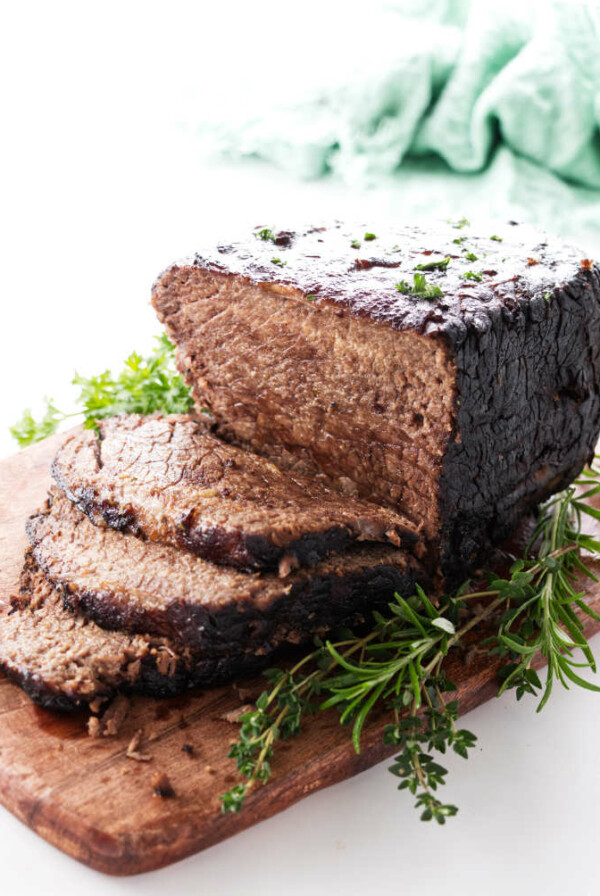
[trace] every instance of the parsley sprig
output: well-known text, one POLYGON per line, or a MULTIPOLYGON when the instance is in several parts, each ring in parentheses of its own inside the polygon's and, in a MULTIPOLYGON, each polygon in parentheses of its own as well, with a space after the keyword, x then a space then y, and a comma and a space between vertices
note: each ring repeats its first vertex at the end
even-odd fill
POLYGON ((455 594, 442 597, 436 607, 419 586, 409 600, 396 595, 385 614, 375 613, 373 628, 364 636, 348 632, 337 641, 316 642, 316 648, 289 670, 271 669, 265 674, 272 688, 262 693, 254 709, 242 717, 239 738, 231 745, 230 757, 236 760, 242 780, 221 796, 223 811, 240 811, 248 793, 259 782, 266 783, 271 775, 271 762, 277 741, 299 734, 306 716, 332 708, 339 712, 341 724, 351 724, 354 749, 359 753, 361 734, 368 717, 376 711, 392 717, 384 729, 384 742, 400 750, 389 771, 400 780, 398 788, 414 795, 422 820, 435 820, 441 824, 457 812, 456 806, 440 801, 436 791, 446 782, 447 770, 433 757, 450 749, 465 759, 477 740, 473 733, 457 727, 459 703, 446 697, 457 688, 447 677, 445 663, 450 651, 467 646, 469 633, 483 625, 493 634, 477 644, 500 662, 498 694, 514 688, 518 700, 526 693, 541 696, 538 711, 546 704, 556 680, 566 687, 573 684, 596 691, 600 688, 581 676, 580 669, 595 673, 596 663, 585 635, 581 616, 587 614, 600 622, 600 617, 588 607, 579 586, 581 578, 598 581, 580 553, 600 554, 600 542, 582 531, 582 518, 586 514, 600 520, 600 513, 588 500, 600 492, 600 470, 591 466, 573 486, 559 493, 540 508, 536 529, 523 557, 516 561, 505 578, 489 575, 486 588, 472 591, 468 581, 455 594), (544 685, 534 667, 540 656, 548 663, 544 685))
POLYGON ((434 285, 429 283, 423 273, 415 273, 413 279, 413 285, 404 280, 396 283, 396 289, 400 292, 404 294, 425 299, 442 298, 444 294, 442 289, 434 285))
POLYGON ((122 413, 133 413, 148 414, 158 411, 165 413, 186 413, 194 406, 191 394, 183 379, 176 371, 174 357, 174 347, 165 335, 158 336, 155 348, 146 358, 134 351, 125 361, 122 369, 116 376, 109 370, 88 378, 75 374, 72 383, 80 388, 76 402, 77 410, 67 413, 58 409, 51 399, 47 399, 45 413, 37 421, 28 408, 10 431, 21 448, 45 438, 55 432, 62 423, 71 418, 83 418, 84 425, 89 428, 94 426, 96 421, 122 413))
MULTIPOLYGON (((236 761, 242 780, 221 796, 223 811, 240 811, 248 793, 259 782, 266 783, 271 776, 271 763, 276 742, 298 734, 307 715, 335 708, 343 724, 352 725, 352 743, 358 753, 364 725, 375 711, 391 717, 383 732, 384 743, 399 748, 390 771, 415 798, 423 820, 441 823, 458 812, 454 805, 441 802, 436 792, 445 782, 447 771, 433 756, 451 750, 466 759, 477 738, 471 732, 458 728, 459 703, 447 697, 457 688, 447 677, 445 663, 451 651, 467 646, 469 633, 483 625, 492 633, 477 645, 501 662, 499 694, 513 688, 519 700, 527 693, 539 697, 538 712, 546 705, 555 683, 600 691, 600 687, 582 676, 582 670, 595 674, 597 665, 587 640, 582 619, 587 615, 600 622, 600 618, 585 602, 581 581, 597 580, 584 556, 600 554, 600 541, 582 530, 585 515, 600 521, 600 511, 589 502, 600 493, 600 469, 594 466, 585 470, 575 484, 551 498, 540 508, 536 529, 523 557, 516 561, 505 578, 489 575, 484 590, 470 590, 470 582, 435 605, 420 587, 409 600, 396 595, 385 613, 374 613, 373 628, 366 634, 345 633, 336 640, 315 642, 315 648, 288 670, 273 669, 265 673, 271 687, 259 697, 255 709, 242 715, 240 733, 229 754, 236 761), (535 668, 540 657, 547 663, 544 683, 535 668)), ((191 394, 175 368, 173 345, 162 335, 150 356, 130 355, 117 376, 108 371, 87 379, 76 374, 73 382, 80 387, 77 412, 66 414, 49 401, 39 421, 28 410, 11 431, 22 447, 52 434, 65 419, 79 415, 89 428, 103 418, 119 413, 186 412, 192 408, 191 394)), ((433 290, 422 274, 415 274, 414 295, 433 290)))
POLYGON ((256 238, 266 242, 275 242, 275 235, 273 229, 265 227, 255 231, 256 238))

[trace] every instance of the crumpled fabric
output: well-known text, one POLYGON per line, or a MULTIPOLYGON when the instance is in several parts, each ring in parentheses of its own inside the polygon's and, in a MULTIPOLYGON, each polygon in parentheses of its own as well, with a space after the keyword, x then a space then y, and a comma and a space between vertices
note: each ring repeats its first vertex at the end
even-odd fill
POLYGON ((559 3, 506 2, 492 6, 477 0, 432 0, 428 3, 413 1, 371 10, 357 26, 355 45, 339 47, 339 67, 329 81, 287 97, 282 103, 231 121, 211 124, 213 147, 228 157, 260 157, 301 178, 320 178, 332 174, 351 186, 377 186, 393 178, 406 186, 402 210, 407 213, 420 204, 447 206, 443 193, 464 195, 462 207, 454 207, 450 214, 476 213, 475 204, 491 213, 513 213, 564 235, 581 234, 586 241, 600 238, 600 111, 600 7, 559 3))

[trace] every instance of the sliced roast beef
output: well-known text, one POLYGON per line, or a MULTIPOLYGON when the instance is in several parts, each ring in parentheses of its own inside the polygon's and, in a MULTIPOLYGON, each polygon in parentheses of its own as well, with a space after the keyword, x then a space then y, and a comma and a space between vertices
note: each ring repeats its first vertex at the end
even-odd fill
POLYGON ((166 639, 106 631, 83 617, 64 608, 61 596, 29 559, 25 566, 23 594, 13 600, 10 614, 4 617, 0 626, 0 669, 24 689, 35 702, 44 707, 65 711, 73 710, 100 698, 110 698, 119 690, 133 691, 158 696, 170 696, 187 687, 191 668, 191 651, 176 648, 166 639))
POLYGON ((250 574, 213 564, 188 552, 94 525, 63 495, 54 496, 51 505, 28 521, 27 529, 36 562, 53 585, 62 589, 66 603, 106 628, 170 637, 201 652, 205 661, 223 659, 242 652, 261 656, 283 642, 298 642, 342 623, 354 623, 370 610, 387 603, 395 591, 405 595, 413 592, 415 578, 425 582, 417 561, 403 550, 381 546, 361 546, 346 554, 332 556, 310 570, 298 570, 283 580, 275 574, 250 574))
POLYGON ((397 513, 354 497, 343 498, 317 481, 284 473, 266 459, 222 442, 188 416, 150 417, 124 415, 101 422, 99 436, 90 431, 81 431, 68 438, 59 451, 53 465, 53 476, 68 496, 96 524, 104 524, 158 542, 186 548, 210 560, 244 569, 278 569, 282 575, 299 566, 312 565, 333 551, 342 551, 355 541, 367 541, 417 544, 419 529, 397 513))
POLYGON ((66 606, 63 597, 43 574, 29 554, 23 570, 21 595, 13 597, 10 610, 3 613, 0 628, 0 669, 26 692, 39 706, 68 713, 100 699, 109 699, 121 692, 160 697, 175 696, 193 686, 209 686, 223 683, 240 674, 251 674, 263 667, 269 658, 269 654, 253 654, 241 648, 233 649, 228 656, 208 659, 198 652, 182 646, 168 638, 106 630, 66 606))
POLYGON ((197 406, 209 411, 218 434, 299 471, 324 473, 343 490, 352 482, 360 495, 395 508, 413 520, 420 520, 446 577, 459 579, 511 530, 526 511, 570 481, 592 455, 600 427, 600 269, 575 250, 511 223, 495 234, 476 236, 465 221, 429 232, 415 227, 314 228, 297 232, 286 230, 286 242, 276 247, 280 263, 274 264, 269 230, 203 253, 166 271, 154 286, 153 303, 177 349, 179 367, 191 386, 197 406))

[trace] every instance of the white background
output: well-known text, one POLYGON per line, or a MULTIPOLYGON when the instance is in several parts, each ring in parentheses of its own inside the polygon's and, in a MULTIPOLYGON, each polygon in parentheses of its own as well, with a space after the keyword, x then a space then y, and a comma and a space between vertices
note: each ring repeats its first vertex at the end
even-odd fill
MULTIPOLYGON (((175 124, 202 117, 204 106, 227 94, 231 99, 254 79, 263 82, 287 66, 310 71, 316 54, 326 66, 324 30, 341 39, 349 5, 307 3, 290 11, 287 4, 222 4, 217 11, 190 4, 22 4, 0 23, 0 61, 3 90, 0 152, 2 252, 0 383, 0 456, 15 450, 6 430, 28 403, 38 410, 45 394, 67 409, 74 397, 68 384, 75 368, 86 375, 117 364, 133 348, 146 351, 158 326, 148 305, 150 283, 164 266, 202 244, 259 223, 283 226, 292 219, 357 216, 376 222, 398 216, 409 182, 362 193, 332 182, 300 184, 264 166, 249 163, 235 168, 203 162, 196 137, 175 124)), ((419 823, 406 795, 397 793, 385 763, 350 781, 313 796, 279 816, 177 866, 139 878, 115 880, 91 872, 52 849, 0 808, 0 885, 4 893, 61 895, 72 888, 90 894, 210 893, 215 894, 375 893, 596 894, 600 793, 600 696, 558 692, 540 717, 531 701, 495 700, 467 716, 463 724, 479 735, 478 748, 468 762, 452 757, 447 797, 460 805, 460 814, 443 829, 419 823)), ((469 213, 469 187, 459 180, 454 193, 440 195, 438 216, 469 213)), ((354 12, 365 15, 367 3, 354 12)))

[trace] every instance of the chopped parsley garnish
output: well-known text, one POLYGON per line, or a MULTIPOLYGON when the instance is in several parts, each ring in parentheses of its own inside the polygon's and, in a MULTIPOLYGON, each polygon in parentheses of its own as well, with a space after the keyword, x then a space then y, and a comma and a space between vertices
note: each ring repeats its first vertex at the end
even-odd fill
POLYGON ((316 300, 316 295, 314 294, 309 294, 305 297, 308 301, 312 301, 316 300))
POLYGON ((450 257, 449 256, 437 261, 432 261, 425 263, 419 264, 415 266, 414 270, 424 271, 428 271, 438 269, 446 269, 450 261, 450 257))
POLYGON ((287 263, 288 262, 284 261, 277 257, 273 257, 271 260, 272 263, 278 266, 282 267, 286 265, 287 263))
POLYGON ((431 299, 441 297, 444 295, 443 291, 438 287, 428 283, 424 274, 420 273, 415 273, 412 286, 407 281, 403 280, 396 284, 396 289, 400 292, 404 294, 426 299, 431 299))
POLYGON ((470 271, 466 271, 462 276, 466 279, 480 282, 484 279, 481 274, 470 271))
POLYGON ((552 295, 551 291, 544 291, 543 294, 543 300, 547 303, 545 304, 549 304, 552 297, 552 295))
POLYGON ((255 233, 256 237, 264 241, 275 241, 275 236, 272 230, 268 228, 262 228, 255 233))
POLYGON ((453 239, 453 243, 459 245, 463 243, 467 238, 465 236, 461 236, 453 239))
POLYGON ((497 235, 492 235, 490 238, 491 240, 499 242, 502 242, 503 240, 504 239, 497 235))
POLYGON ((478 256, 476 256, 472 251, 471 253, 470 251, 465 253, 465 258, 470 261, 476 261, 478 260, 478 256))
POLYGON ((364 240, 367 241, 372 241, 376 239, 376 235, 373 233, 368 232, 364 234, 364 240))
POLYGON ((470 226, 469 220, 465 218, 467 217, 463 217, 456 222, 452 224, 453 228, 457 229, 461 229, 465 227, 470 226))
POLYGON ((361 245, 360 241, 355 239, 351 241, 351 247, 354 249, 360 249, 361 245))

